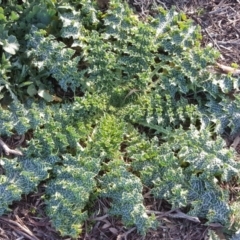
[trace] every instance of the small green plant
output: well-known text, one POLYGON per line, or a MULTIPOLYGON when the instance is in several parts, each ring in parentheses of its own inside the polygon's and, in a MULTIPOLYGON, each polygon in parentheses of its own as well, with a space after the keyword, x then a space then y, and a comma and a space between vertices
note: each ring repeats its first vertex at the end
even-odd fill
POLYGON ((85 0, 80 2, 72 1, 29 1, 19 5, 17 0, 4 4, 4 8, 0 8, 0 19, 3 34, 0 39, 0 98, 1 102, 0 123, 0 138, 15 134, 32 137, 26 139, 26 146, 21 148, 23 156, 16 156, 12 158, 2 157, 0 163, 4 171, 0 176, 0 215, 10 211, 9 204, 20 199, 22 195, 35 191, 37 186, 44 181, 46 186, 45 193, 46 212, 50 218, 54 227, 64 236, 68 235, 76 239, 81 232, 81 227, 91 211, 88 204, 92 197, 107 197, 111 204, 109 214, 120 217, 127 228, 135 225, 139 233, 146 234, 148 229, 157 227, 156 217, 147 213, 142 193, 144 186, 148 187, 155 198, 165 199, 175 208, 189 206, 189 215, 206 219, 208 223, 217 222, 227 227, 232 213, 228 200, 228 192, 222 188, 220 183, 227 182, 239 175, 239 165, 234 159, 234 152, 230 149, 226 149, 220 135, 228 130, 229 134, 234 134, 240 131, 239 109, 240 105, 238 96, 233 102, 226 93, 239 88, 239 79, 230 76, 210 73, 206 68, 214 64, 218 54, 214 49, 200 47, 201 36, 199 27, 194 26, 184 15, 172 9, 168 11, 158 8, 154 17, 148 16, 143 22, 138 18, 124 1, 111 0, 106 11, 102 12, 95 1, 85 0), (70 92, 72 98, 67 97, 70 92))

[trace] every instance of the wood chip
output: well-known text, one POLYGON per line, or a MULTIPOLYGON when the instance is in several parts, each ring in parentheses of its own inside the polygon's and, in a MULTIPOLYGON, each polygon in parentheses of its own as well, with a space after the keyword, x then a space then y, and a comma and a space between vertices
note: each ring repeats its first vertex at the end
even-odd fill
POLYGON ((228 74, 230 73, 231 74, 235 76, 236 76, 240 75, 240 70, 238 69, 233 68, 222 64, 217 63, 217 66, 224 72, 228 74))
POLYGON ((111 227, 110 229, 109 227, 109 231, 116 235, 120 232, 115 228, 111 227))

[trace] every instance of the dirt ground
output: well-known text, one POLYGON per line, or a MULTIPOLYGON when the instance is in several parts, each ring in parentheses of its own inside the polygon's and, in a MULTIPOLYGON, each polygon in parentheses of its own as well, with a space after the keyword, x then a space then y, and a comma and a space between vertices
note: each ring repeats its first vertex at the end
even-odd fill
MULTIPOLYGON (((195 219, 185 215, 183 211, 171 211, 168 203, 161 201, 155 201, 146 189, 145 198, 145 204, 149 212, 153 211, 156 215, 160 223, 158 229, 149 231, 145 237, 138 235, 135 228, 129 229, 124 228, 120 220, 115 218, 110 217, 105 213, 105 209, 109 206, 108 200, 100 199, 94 205, 95 213, 83 226, 83 232, 79 240, 149 240, 205 240, 210 239, 209 234, 210 230, 217 232, 219 239, 226 239, 222 233, 222 229, 220 225, 214 224, 207 226, 203 222, 197 222, 195 219)), ((233 62, 240 66, 240 0, 140 0, 129 0, 130 4, 135 7, 136 11, 143 16, 149 14, 150 9, 153 4, 161 5, 166 8, 170 8, 174 5, 178 11, 183 11, 197 24, 201 26, 203 35, 202 46, 210 45, 216 48, 220 51, 221 55, 218 62, 226 66, 230 66, 233 62)), ((0 240, 72 240, 69 237, 63 238, 53 229, 49 220, 44 213, 44 203, 41 198, 44 190, 44 186, 40 186, 37 193, 26 196, 19 202, 14 203, 11 207, 13 211, 7 215, 0 217, 0 240)))

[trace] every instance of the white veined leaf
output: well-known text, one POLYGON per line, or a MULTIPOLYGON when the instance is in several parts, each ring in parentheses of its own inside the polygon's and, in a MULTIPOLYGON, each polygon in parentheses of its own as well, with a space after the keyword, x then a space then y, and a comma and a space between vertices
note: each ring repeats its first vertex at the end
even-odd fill
POLYGON ((50 94, 49 93, 47 90, 39 90, 38 93, 39 96, 43 98, 48 102, 54 101, 53 100, 53 96, 50 94))
POLYGON ((19 48, 19 44, 15 36, 11 35, 10 35, 7 40, 7 41, 5 40, 3 44, 3 49, 7 52, 13 55, 17 53, 16 52, 19 48))

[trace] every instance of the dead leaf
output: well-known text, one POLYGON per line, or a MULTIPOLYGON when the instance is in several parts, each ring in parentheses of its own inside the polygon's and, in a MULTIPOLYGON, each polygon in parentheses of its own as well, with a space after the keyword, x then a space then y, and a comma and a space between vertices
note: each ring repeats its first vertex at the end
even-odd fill
POLYGON ((93 218, 94 221, 102 221, 110 215, 106 214, 105 215, 98 217, 93 218))
POLYGON ((62 99, 61 98, 56 96, 56 95, 51 96, 53 97, 53 101, 60 102, 62 102, 62 99))
POLYGON ((111 227, 110 229, 109 227, 109 231, 116 235, 118 234, 118 230, 115 228, 111 227))
POLYGON ((234 140, 231 146, 235 149, 236 149, 240 142, 240 136, 237 136, 234 140))
POLYGON ((103 222, 107 222, 102 226, 102 229, 105 229, 110 227, 111 225, 112 224, 108 221, 106 220, 103 222))

